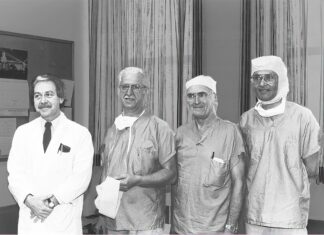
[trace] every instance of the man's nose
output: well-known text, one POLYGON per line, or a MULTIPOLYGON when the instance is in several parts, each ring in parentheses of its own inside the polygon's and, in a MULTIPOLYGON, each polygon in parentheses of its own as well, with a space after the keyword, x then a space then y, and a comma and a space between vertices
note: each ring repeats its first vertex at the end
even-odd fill
POLYGON ((194 96, 194 103, 197 104, 198 104, 200 100, 199 99, 198 95, 196 93, 194 96))
POLYGON ((263 78, 262 77, 259 83, 260 86, 264 86, 266 84, 263 78))
POLYGON ((128 95, 132 95, 133 91, 132 86, 129 86, 126 93, 128 95))
POLYGON ((46 95, 42 95, 40 101, 41 103, 45 103, 47 100, 45 96, 46 95))

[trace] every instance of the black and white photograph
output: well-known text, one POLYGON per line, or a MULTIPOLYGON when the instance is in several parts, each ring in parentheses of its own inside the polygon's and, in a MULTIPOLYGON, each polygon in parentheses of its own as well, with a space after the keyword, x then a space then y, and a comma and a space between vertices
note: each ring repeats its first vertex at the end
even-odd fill
POLYGON ((28 58, 28 52, 26 51, 14 49, 4 48, 0 48, 0 78, 7 78, 16 79, 27 80, 28 58))
POLYGON ((324 234, 324 0, 0 0, 0 234, 125 234, 132 235, 197 234, 298 235, 324 234))

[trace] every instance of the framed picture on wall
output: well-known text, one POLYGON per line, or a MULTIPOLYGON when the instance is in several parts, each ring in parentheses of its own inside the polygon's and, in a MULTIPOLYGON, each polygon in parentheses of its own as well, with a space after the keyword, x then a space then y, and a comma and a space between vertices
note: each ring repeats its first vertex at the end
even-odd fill
MULTIPOLYGON (((16 112, 15 107, 6 105, 9 102, 0 102, 0 133, 7 133, 8 125, 5 123, 9 123, 16 128, 20 125, 25 123, 30 120, 29 114, 33 113, 35 110, 33 106, 33 100, 31 96, 32 83, 36 76, 43 74, 53 74, 65 80, 70 84, 74 82, 74 64, 73 60, 74 52, 74 42, 66 40, 44 37, 40 36, 23 34, 12 32, 0 31, 0 80, 2 79, 4 85, 6 81, 9 84, 17 82, 20 84, 25 81, 27 89, 21 94, 17 94, 17 98, 23 96, 29 101, 22 112, 16 112), (27 115, 19 115, 24 112, 27 115), (14 119, 15 125, 13 124, 14 119)), ((10 149, 11 141, 9 141, 8 136, 0 136, 0 161, 6 161, 8 157, 8 150, 10 149)), ((69 103, 69 110, 73 120, 73 95, 69 103)))

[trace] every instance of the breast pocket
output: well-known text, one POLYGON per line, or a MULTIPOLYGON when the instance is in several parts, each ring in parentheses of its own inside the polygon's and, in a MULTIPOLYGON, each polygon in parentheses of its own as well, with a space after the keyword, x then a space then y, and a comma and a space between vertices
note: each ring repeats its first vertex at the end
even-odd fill
POLYGON ((144 141, 141 146, 136 149, 136 155, 133 162, 133 173, 137 175, 147 175, 153 173, 155 169, 156 163, 156 157, 157 151, 151 141, 144 141))
POLYGON ((219 188, 224 186, 227 174, 228 174, 228 163, 219 158, 216 158, 216 157, 210 160, 210 162, 209 169, 204 181, 204 186, 207 187, 213 186, 219 188))

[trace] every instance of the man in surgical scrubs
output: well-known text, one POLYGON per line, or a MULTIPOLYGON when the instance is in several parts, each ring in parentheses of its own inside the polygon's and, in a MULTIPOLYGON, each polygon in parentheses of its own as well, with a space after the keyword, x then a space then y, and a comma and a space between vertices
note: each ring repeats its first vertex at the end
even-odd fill
POLYGON ((306 226, 308 218, 310 194, 309 187, 309 178, 316 176, 318 169, 318 152, 320 148, 318 141, 319 125, 310 110, 293 102, 286 101, 286 97, 289 90, 289 86, 286 66, 280 57, 274 56, 264 56, 252 60, 251 81, 258 99, 256 106, 243 114, 240 121, 240 125, 250 158, 247 178, 246 219, 246 226, 247 234, 307 234, 306 226))
POLYGON ((123 112, 115 120, 114 124, 108 131, 105 138, 105 147, 103 163, 103 171, 102 180, 105 180, 107 176, 120 180, 120 189, 123 193, 118 211, 115 219, 110 218, 102 215, 99 222, 104 233, 133 234, 162 234, 164 222, 165 204, 165 186, 175 180, 176 176, 175 147, 175 135, 166 122, 151 114, 147 109, 147 98, 149 87, 149 79, 141 68, 134 67, 128 67, 121 71, 118 77, 119 81, 118 94, 122 104, 123 112))
POLYGON ((216 115, 218 103, 216 89, 216 82, 211 77, 201 75, 190 80, 186 83, 188 108, 192 115, 193 119, 188 123, 178 128, 176 136, 176 142, 178 166, 178 180, 172 191, 174 209, 172 229, 175 233, 188 234, 226 232, 235 233, 243 199, 244 165, 243 157, 244 153, 244 145, 239 131, 236 125, 228 121, 223 120, 216 115))

